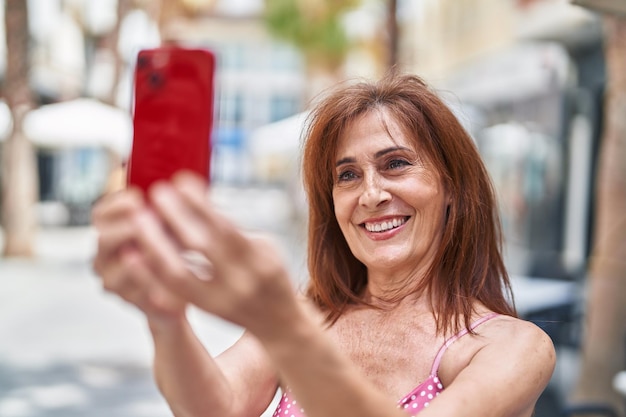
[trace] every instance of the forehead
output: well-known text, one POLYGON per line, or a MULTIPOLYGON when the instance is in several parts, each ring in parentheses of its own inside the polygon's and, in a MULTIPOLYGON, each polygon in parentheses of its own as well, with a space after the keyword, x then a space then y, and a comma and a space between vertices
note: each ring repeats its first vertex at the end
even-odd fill
POLYGON ((403 147, 416 150, 417 144, 415 138, 409 137, 402 128, 400 124, 390 115, 388 111, 378 109, 369 111, 361 115, 349 123, 344 130, 338 140, 336 151, 337 156, 341 156, 341 154, 348 153, 367 148, 371 148, 395 146, 403 147))

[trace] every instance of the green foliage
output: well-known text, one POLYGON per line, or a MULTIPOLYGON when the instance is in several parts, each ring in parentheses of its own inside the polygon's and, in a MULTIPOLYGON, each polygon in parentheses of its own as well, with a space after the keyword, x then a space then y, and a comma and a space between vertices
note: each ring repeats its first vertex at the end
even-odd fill
POLYGON ((271 34, 277 38, 291 43, 302 51, 312 64, 322 64, 334 66, 341 63, 350 46, 342 20, 343 13, 359 4, 359 0, 266 0, 265 22, 271 34))

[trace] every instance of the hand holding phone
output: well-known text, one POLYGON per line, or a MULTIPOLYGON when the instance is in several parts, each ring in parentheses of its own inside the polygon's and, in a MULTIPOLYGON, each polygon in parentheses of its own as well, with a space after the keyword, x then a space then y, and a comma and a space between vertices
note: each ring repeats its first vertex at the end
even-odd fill
POLYGON ((133 142, 128 167, 128 185, 137 186, 145 192, 156 180, 168 180, 175 173, 181 170, 188 170, 196 173, 209 180, 211 153, 211 132, 213 127, 214 89, 215 58, 213 52, 202 49, 189 49, 177 47, 163 47, 154 49, 139 51, 134 77, 133 142))

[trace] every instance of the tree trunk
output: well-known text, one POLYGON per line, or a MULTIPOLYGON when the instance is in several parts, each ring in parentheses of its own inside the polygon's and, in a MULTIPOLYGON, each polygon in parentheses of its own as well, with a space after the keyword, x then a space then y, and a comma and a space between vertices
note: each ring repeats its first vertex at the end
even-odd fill
POLYGON ((118 90, 125 64, 123 59, 120 55, 118 46, 121 23, 126 16, 132 9, 132 5, 131 0, 117 0, 117 19, 114 27, 105 40, 105 47, 109 49, 113 59, 114 69, 113 80, 111 85, 111 89, 107 97, 103 101, 109 105, 116 106, 118 90))
POLYGON ((29 69, 29 42, 27 2, 23 0, 5 0, 5 16, 7 51, 7 64, 4 85, 4 95, 13 117, 13 129, 4 145, 2 166, 3 170, 2 180, 2 224, 4 231, 4 246, 3 255, 7 257, 27 257, 33 255, 36 224, 35 204, 38 197, 37 169, 33 147, 24 134, 22 127, 24 116, 34 105, 28 77, 29 69))
POLYGON ((179 23, 183 20, 185 20, 187 16, 180 0, 161 0, 159 3, 158 18, 158 26, 162 41, 162 43, 176 43, 181 41, 181 37, 179 23))
POLYGON ((388 46, 387 67, 389 71, 397 71, 399 48, 399 33, 397 17, 397 0, 388 0, 387 20, 386 25, 387 26, 388 46))
POLYGON ((624 417, 626 400, 613 389, 612 382, 615 375, 626 367, 626 17, 606 16, 605 21, 605 51, 608 84, 606 92, 605 121, 598 169, 596 202, 597 214, 594 232, 594 249, 591 258, 588 281, 589 296, 587 302, 585 334, 582 349, 581 373, 572 397, 575 403, 600 403, 612 405, 624 417))

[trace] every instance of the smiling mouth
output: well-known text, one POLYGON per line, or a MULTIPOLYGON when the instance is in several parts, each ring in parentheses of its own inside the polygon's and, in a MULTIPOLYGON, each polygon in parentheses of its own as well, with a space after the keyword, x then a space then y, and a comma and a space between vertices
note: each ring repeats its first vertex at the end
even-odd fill
POLYGON ((399 227, 406 223, 411 216, 406 216, 404 217, 400 217, 380 222, 373 222, 371 223, 367 222, 362 225, 368 232, 379 233, 391 230, 399 227))

